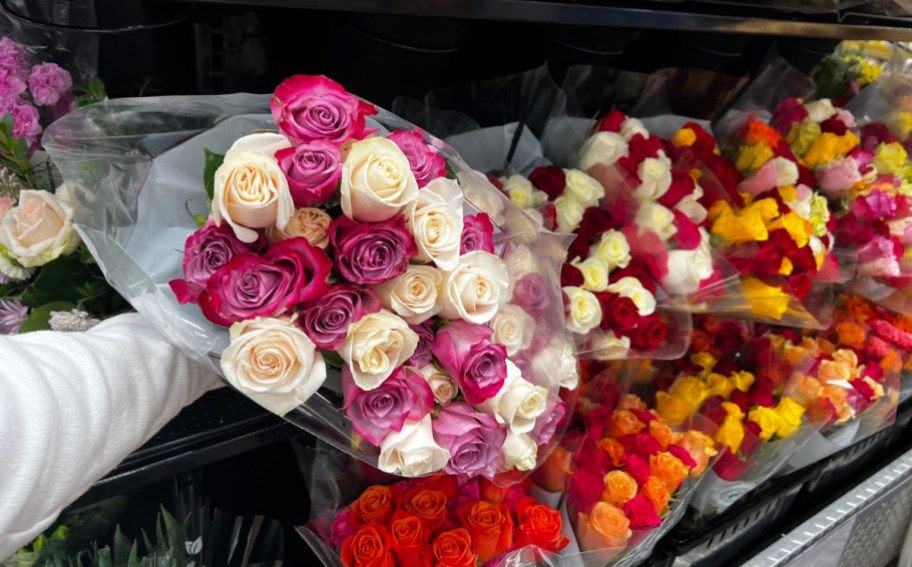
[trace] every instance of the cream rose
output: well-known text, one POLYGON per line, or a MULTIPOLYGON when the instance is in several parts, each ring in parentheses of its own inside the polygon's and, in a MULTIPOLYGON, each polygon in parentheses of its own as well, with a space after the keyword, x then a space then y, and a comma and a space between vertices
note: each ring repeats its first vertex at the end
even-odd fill
POLYGON ((367 222, 378 222, 392 218, 398 214, 418 197, 419 188, 406 156, 394 142, 382 137, 372 137, 352 143, 343 163, 340 188, 341 206, 345 215, 356 220, 367 222))
POLYGON ((797 164, 786 158, 777 157, 772 159, 772 165, 775 169, 777 178, 776 183, 776 187, 782 187, 790 185, 794 185, 798 182, 799 174, 797 164))
POLYGON ((449 461, 451 455, 448 451, 437 444, 433 436, 431 416, 427 415, 419 421, 406 420, 399 432, 392 431, 381 443, 378 468, 387 473, 408 478, 424 476, 442 469, 449 461))
POLYGON ((612 229, 602 234, 598 243, 589 248, 591 257, 598 258, 608 266, 609 271, 618 268, 626 268, 631 260, 631 250, 628 241, 622 232, 612 229))
POLYGON ((806 103, 805 108, 809 114, 807 120, 819 123, 822 123, 834 115, 837 111, 830 99, 825 98, 806 103))
POLYGON ((212 213, 215 224, 220 226, 223 221, 230 225, 238 239, 244 242, 254 242, 259 236, 255 229, 276 225, 279 230, 283 230, 294 212, 294 206, 285 175, 274 156, 275 152, 292 145, 282 134, 258 133, 245 136, 237 140, 226 153, 222 165, 215 171, 212 213))
POLYGON ((349 365, 355 384, 363 390, 373 390, 383 383, 394 371, 412 356, 418 343, 418 336, 403 319, 385 310, 366 315, 350 326, 338 354, 349 365))
POLYGON ((630 338, 625 336, 619 337, 609 330, 597 334, 590 346, 594 357, 599 360, 616 360, 625 358, 628 356, 631 344, 630 338))
POLYGON ((449 319, 459 318, 468 322, 482 325, 488 323, 511 298, 513 289, 513 281, 504 261, 492 254, 482 251, 474 251, 460 257, 459 262, 455 269, 447 274, 444 283, 442 316, 449 319))
POLYGON ((410 265, 406 272, 395 278, 376 286, 377 293, 386 308, 400 316, 411 325, 419 325, 442 310, 442 289, 444 278, 443 272, 431 266, 410 265))
POLYGON ((557 224, 557 232, 564 233, 572 233, 578 227, 582 220, 586 207, 582 204, 566 196, 562 196, 557 198, 554 202, 557 224))
POLYGON ((303 237, 313 246, 325 249, 329 245, 328 228, 332 218, 321 209, 312 207, 297 208, 283 230, 274 225, 267 229, 267 240, 271 244, 298 237, 303 237))
POLYGON ((441 405, 446 405, 454 399, 458 393, 458 386, 451 376, 440 370, 434 364, 428 364, 417 371, 427 382, 434 396, 436 402, 441 405))
POLYGON ((544 216, 539 210, 535 209, 524 209, 523 212, 531 218, 537 225, 542 226, 544 225, 544 216))
POLYGON ((606 291, 605 290, 609 284, 609 265, 597 257, 591 257, 581 262, 573 261, 571 264, 581 271, 584 278, 583 288, 589 291, 594 292, 606 291))
POLYGON ((579 365, 573 344, 565 340, 555 338, 547 348, 541 350, 533 359, 532 363, 534 376, 538 378, 547 378, 552 384, 572 390, 577 387, 579 380, 579 365))
POLYGON ((605 194, 605 189, 597 180, 585 173, 577 169, 564 169, 566 182, 564 195, 586 207, 594 206, 605 194))
POLYGON ((510 304, 501 309, 488 325, 494 330, 491 338, 492 342, 505 346, 508 356, 514 356, 530 347, 535 332, 536 322, 529 314, 517 305, 510 304))
POLYGON ((593 293, 582 288, 571 286, 567 286, 562 289, 568 298, 569 314, 566 324, 569 331, 579 334, 585 334, 600 324, 603 314, 599 301, 593 293))
POLYGON ((627 117, 621 125, 620 134, 624 139, 625 141, 629 142, 635 135, 640 134, 647 138, 651 135, 640 120, 632 117, 627 117))
POLYGON ((633 277, 623 277, 615 283, 608 286, 607 291, 612 292, 631 299, 637 307, 638 311, 641 316, 647 316, 653 313, 656 307, 656 301, 654 296, 650 291, 646 289, 638 279, 633 277))
POLYGON ((537 446, 533 440, 527 435, 523 434, 516 434, 509 430, 501 448, 504 459, 504 463, 507 469, 515 469, 521 471, 525 471, 534 469, 537 461, 537 446))
POLYGON ((632 193, 633 197, 639 201, 650 201, 658 199, 667 192, 670 187, 672 182, 671 167, 667 160, 661 158, 645 158, 639 165, 637 171, 641 184, 632 193))
POLYGON ((668 274, 661 281, 662 287, 671 294, 685 295, 695 293, 699 288, 700 282, 712 275, 713 271, 713 264, 711 254, 707 248, 699 247, 693 250, 673 250, 668 253, 668 274))
POLYGON ((696 224, 700 225, 706 220, 708 213, 705 207, 698 201, 704 196, 703 188, 696 184, 695 190, 690 194, 685 196, 675 205, 675 209, 683 214, 696 224))
POLYGON ((308 400, 324 382, 327 374, 323 358, 305 332, 289 320, 273 318, 257 318, 234 323, 230 329, 230 345, 221 353, 221 371, 231 385, 271 412, 283 415, 308 400))
POLYGON ((524 276, 539 270, 539 265, 537 260, 529 248, 525 245, 515 245, 511 244, 508 249, 504 259, 509 272, 515 281, 520 279, 524 276))
POLYGON ((73 227, 73 211, 68 203, 49 192, 40 190, 21 190, 18 205, 9 209, 0 222, 0 244, 8 256, 26 269, 44 265, 62 255, 66 255, 74 251, 79 244, 79 237, 73 227))
POLYGON ((665 242, 677 232, 677 228, 674 224, 675 217, 672 211, 665 207, 657 203, 643 203, 639 208, 635 216, 634 221, 639 228, 652 231, 665 242))
POLYGON ((442 177, 433 180, 420 191, 418 196, 407 209, 406 217, 408 229, 412 233, 419 252, 416 259, 423 261, 432 261, 442 270, 448 271, 454 269, 459 258, 463 225, 463 194, 456 181, 442 177))
POLYGON ((513 175, 504 179, 503 184, 503 191, 508 195, 510 199, 516 206, 526 209, 533 209, 539 207, 547 201, 547 194, 537 189, 524 177, 520 175, 513 175))
POLYGON ((464 170, 456 173, 465 198, 476 210, 486 212, 494 225, 501 225, 504 221, 503 211, 505 204, 505 198, 487 179, 484 175, 474 170, 464 170))
POLYGON ((579 150, 578 169, 587 172, 594 166, 600 164, 608 166, 614 165, 621 157, 628 155, 628 145, 622 136, 613 132, 598 132, 587 139, 579 150))
POLYGON ((509 358, 506 362, 507 368, 507 376, 501 388, 494 397, 488 399, 476 406, 479 410, 494 417, 499 424, 508 426, 513 433, 519 434, 528 433, 534 428, 536 420, 545 411, 548 392, 545 388, 532 384, 523 378, 520 370, 509 358))

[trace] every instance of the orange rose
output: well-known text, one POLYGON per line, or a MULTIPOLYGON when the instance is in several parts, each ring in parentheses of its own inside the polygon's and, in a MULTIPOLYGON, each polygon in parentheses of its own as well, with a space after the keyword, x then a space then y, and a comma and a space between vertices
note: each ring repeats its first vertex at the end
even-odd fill
POLYGON ((656 511, 659 515, 663 514, 666 509, 671 498, 671 494, 664 482, 656 476, 651 476, 642 487, 640 494, 650 501, 655 507, 656 511))
POLYGON ((367 488, 351 506, 352 512, 364 523, 376 521, 381 522, 387 522, 399 506, 401 495, 399 489, 393 486, 385 486, 375 485, 367 488))
POLYGON ((567 538, 562 535, 563 526, 560 512, 542 504, 534 504, 534 499, 521 500, 516 506, 517 517, 519 524, 517 528, 514 548, 518 549, 529 545, 533 545, 550 552, 556 552, 564 548, 569 542, 567 538))
POLYGON ((342 563, 346 567, 395 567, 395 560, 391 552, 389 535, 385 528, 374 523, 369 523, 361 526, 356 533, 349 537, 343 544, 341 554, 342 563))
POLYGON ((717 454, 715 443, 711 437, 700 431, 694 430, 689 430, 683 434, 681 441, 677 443, 686 450, 697 464, 691 471, 691 476, 695 478, 703 474, 709 463, 709 459, 717 454))
POLYGON ((447 516, 447 497, 443 492, 424 488, 413 488, 406 493, 403 499, 402 506, 405 511, 414 515, 423 521, 431 531, 435 531, 441 527, 446 520, 447 516))
POLYGON ((633 413, 627 410, 623 410, 613 412, 610 418, 609 427, 609 436, 616 438, 625 435, 638 433, 646 426, 633 413))
POLYGON ((468 530, 460 528, 440 533, 432 544, 432 550, 436 563, 436 567, 477 567, 477 558, 472 549, 472 539, 468 530))
POLYGON ((475 549, 479 561, 486 562, 512 548, 513 521, 508 507, 504 504, 494 504, 481 501, 476 503, 460 506, 458 511, 463 525, 470 533, 475 544, 475 549))
POLYGON ((650 473, 663 481, 670 492, 676 491, 687 477, 689 473, 689 468, 685 465, 676 457, 670 453, 665 451, 652 455, 649 460, 650 473))
POLYGON ((603 482, 604 486, 601 499, 610 504, 621 507, 629 500, 637 494, 638 488, 636 480, 628 473, 618 470, 613 470, 604 476, 603 482))
POLYGON ((625 452, 622 444, 613 438, 604 438, 597 443, 597 447, 601 450, 607 452, 611 458, 613 466, 620 467, 624 462, 625 452))
POLYGON ((579 545, 583 551, 599 551, 611 549, 616 550, 610 557, 599 555, 600 559, 608 561, 621 552, 625 548, 632 533, 629 527, 629 521, 622 510, 612 505, 599 501, 593 508, 590 515, 579 513, 578 532, 579 545))
POLYGON ((566 488, 567 482, 573 470, 572 463, 573 453, 562 446, 558 445, 544 463, 537 469, 533 472, 532 477, 536 484, 550 492, 563 492, 566 488))
POLYGON ((430 531, 425 523, 418 517, 414 515, 396 515, 390 525, 390 544, 392 552, 398 565, 427 565, 430 561, 430 554, 429 543, 430 531))
POLYGON ((879 364, 884 371, 891 374, 900 372, 903 368, 904 364, 900 355, 897 351, 891 349, 881 360, 879 364))
POLYGON ((673 433, 668 424, 663 421, 658 419, 649 421, 648 429, 649 435, 656 439, 662 448, 665 449, 672 441, 673 433))
POLYGON ((842 321, 836 325, 836 330, 838 337, 839 343, 849 346, 858 346, 864 343, 866 336, 865 329, 856 323, 849 321, 842 321))
POLYGON ((782 138, 778 131, 763 122, 754 119, 750 119, 747 124, 744 140, 745 144, 762 144, 771 148, 776 148, 782 138))
POLYGON ((810 405, 816 399, 822 395, 822 390, 820 382, 815 378, 796 373, 796 379, 789 388, 790 397, 799 404, 806 407, 810 405))

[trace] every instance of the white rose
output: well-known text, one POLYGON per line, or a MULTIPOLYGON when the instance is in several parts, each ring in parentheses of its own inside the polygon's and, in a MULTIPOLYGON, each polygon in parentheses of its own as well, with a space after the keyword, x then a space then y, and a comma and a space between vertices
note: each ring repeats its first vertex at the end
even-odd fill
POLYGON ((630 249, 629 243, 623 233, 617 230, 612 229, 602 234, 599 242, 590 248, 590 254, 604 262, 608 267, 609 271, 618 268, 626 268, 631 260, 630 249))
POLYGON ((442 177, 433 180, 424 187, 408 209, 407 215, 407 225, 414 238, 419 252, 416 259, 424 261, 432 261, 442 270, 449 271, 455 267, 459 257, 463 227, 463 197, 457 181, 442 177))
MULTIPOLYGON (((19 203, 7 211, 0 223, 0 244, 9 256, 24 268, 31 268, 44 265, 62 255, 70 254, 78 247, 80 240, 73 226, 73 210, 68 203, 49 192, 41 190, 21 190, 19 194, 19 203)), ((10 268, 9 272, 19 272, 10 268)))
POLYGON ((503 190, 514 204, 521 208, 536 208, 547 201, 547 194, 537 189, 524 177, 520 175, 513 175, 506 178, 503 182, 503 190))
POLYGON ((665 207, 657 203, 643 203, 638 209, 634 219, 635 224, 642 229, 650 230, 659 236, 664 242, 670 238, 677 232, 677 228, 674 224, 675 217, 672 211, 665 207))
POLYGON ((275 152, 292 145, 282 134, 260 133, 245 136, 237 140, 226 153, 222 164, 215 172, 213 197, 211 209, 215 224, 220 226, 223 220, 231 226, 240 241, 253 242, 259 237, 255 229, 276 225, 281 231, 294 213, 294 205, 285 175, 274 156, 275 152))
POLYGON ((496 225, 501 225, 504 221, 503 211, 505 202, 503 195, 489 182, 485 176, 474 170, 463 170, 456 173, 465 198, 476 209, 487 213, 491 221, 496 225))
POLYGON ((544 219, 543 215, 539 210, 535 209, 524 209, 523 212, 527 215, 536 223, 540 226, 544 226, 544 219))
POLYGON ((442 406, 451 402, 455 398, 458 393, 458 386, 451 376, 440 370, 431 363, 416 371, 425 379, 434 395, 435 401, 442 406))
POLYGON ((523 378, 520 370, 509 358, 506 362, 507 368, 507 376, 501 388, 495 396, 486 400, 477 406, 479 410, 494 417, 499 424, 509 426, 510 430, 517 434, 529 433, 534 427, 536 419, 545 412, 548 392, 545 388, 532 384, 523 378))
POLYGON ((837 110, 833 105, 830 99, 824 98, 805 104, 805 108, 809 115, 807 119, 814 122, 821 123, 825 121, 835 114, 837 110))
POLYGON ((567 286, 562 289, 566 294, 568 298, 569 312, 569 316, 567 320, 567 329, 572 332, 579 334, 585 334, 600 324, 603 315, 600 303, 594 294, 582 288, 571 286, 567 286))
POLYGON ((222 373, 230 384, 257 403, 277 415, 283 415, 308 400, 324 382, 327 374, 323 358, 305 332, 289 320, 272 318, 256 318, 235 323, 230 328, 230 343, 221 356, 222 373))
POLYGON ((696 224, 701 224, 706 220, 708 213, 704 206, 699 201, 704 195, 703 188, 696 184, 695 190, 690 194, 685 196, 675 205, 675 209, 679 211, 696 224))
POLYGON ((594 357, 599 360, 614 360, 626 358, 628 356, 631 344, 630 338, 625 336, 619 337, 609 330, 601 333, 593 340, 590 346, 594 357))
POLYGON ((578 227, 582 220, 586 207, 582 204, 566 196, 562 196, 557 198, 554 202, 557 224, 557 232, 564 233, 571 233, 578 227))
POLYGON ((406 420, 399 432, 392 431, 381 444, 377 468, 389 474, 411 478, 423 476, 443 469, 449 461, 451 455, 448 451, 437 444, 433 436, 431 416, 427 415, 419 421, 406 420))
POLYGON ((702 247, 692 250, 675 250, 669 252, 668 263, 668 275, 660 281, 664 289, 670 293, 684 295, 696 292, 701 281, 711 276, 713 272, 713 263, 709 250, 702 247))
POLYGON ((579 150, 578 169, 588 172, 594 166, 600 164, 608 166, 614 165, 621 157, 628 155, 628 144, 621 135, 611 132, 598 132, 587 139, 579 150))
POLYGON ((564 195, 586 207, 594 206, 605 194, 605 189, 597 180, 585 173, 577 169, 564 169, 565 174, 566 184, 564 195))
POLYGON ((366 315, 349 327, 347 335, 340 348, 339 355, 349 365, 354 383, 363 390, 373 390, 383 383, 394 371, 412 356, 418 343, 419 337, 403 319, 385 310, 366 315))
POLYGON ((638 279, 633 277, 624 277, 613 284, 608 286, 607 291, 616 293, 623 297, 627 297, 631 299, 637 307, 640 316, 647 316, 653 313, 656 307, 656 301, 654 296, 650 291, 646 289, 638 279))
POLYGON ((267 229, 267 240, 271 244, 297 237, 303 237, 313 246, 324 249, 329 245, 328 228, 332 218, 321 209, 312 207, 297 208, 283 230, 274 225, 267 229))
POLYGON ((609 284, 609 266, 599 258, 595 257, 590 257, 584 261, 578 262, 574 260, 571 264, 581 271, 584 278, 583 288, 589 291, 596 292, 605 291, 609 284))
POLYGON ((531 345, 535 330, 536 322, 529 314, 517 305, 510 304, 501 309, 491 321, 489 325, 493 330, 491 341, 506 347, 507 355, 511 357, 522 351, 528 349, 531 345))
POLYGON ((563 341, 560 352, 560 363, 559 382, 561 387, 571 390, 576 389, 579 383, 579 360, 577 356, 573 344, 567 341, 563 341))
POLYGON ((459 262, 455 269, 447 274, 444 284, 443 294, 444 298, 442 316, 449 319, 457 318, 472 323, 483 325, 490 321, 496 314, 511 299, 513 288, 513 281, 504 261, 492 254, 482 251, 474 251, 460 257, 459 262))
POLYGON ((574 347, 571 343, 565 340, 555 338, 547 348, 543 349, 533 358, 532 365, 534 376, 539 379, 545 378, 555 385, 572 390, 576 388, 579 382, 579 366, 574 347))
POLYGON ((442 289, 444 278, 443 272, 431 266, 410 265, 404 273, 397 277, 376 286, 375 290, 383 303, 384 307, 400 316, 411 325, 419 325, 442 310, 442 289))
POLYGON ((628 143, 637 133, 647 138, 651 135, 645 127, 642 122, 635 118, 627 117, 621 125, 620 134, 628 143))
POLYGON ((633 197, 639 201, 650 201, 658 199, 667 192, 671 185, 672 181, 671 167, 667 160, 659 158, 645 158, 639 165, 637 171, 641 184, 632 193, 633 197))
POLYGON ((798 182, 799 174, 797 164, 790 160, 780 157, 776 157, 771 160, 772 165, 775 169, 777 177, 776 184, 777 187, 782 187, 790 185, 794 185, 798 182))
POLYGON ((505 255, 504 260, 508 269, 514 280, 518 280, 526 275, 539 271, 538 261, 527 246, 523 245, 511 245, 505 255))
POLYGON ((342 209, 345 215, 356 220, 368 222, 378 222, 392 218, 401 212, 404 207, 412 203, 418 196, 419 188, 406 156, 394 142, 382 137, 372 137, 352 143, 343 163, 340 191, 342 209))
POLYGON ((527 435, 523 434, 516 434, 511 431, 509 431, 501 448, 504 459, 504 463, 507 469, 515 469, 521 471, 525 471, 534 469, 537 461, 537 446, 533 440, 527 435))
POLYGON ((788 206, 800 216, 804 219, 809 219, 812 213, 813 204, 811 195, 812 195, 811 190, 804 185, 799 185, 799 196, 803 193, 809 197, 792 201, 788 201, 784 204, 788 206), (804 187, 804 191, 800 189, 804 187))

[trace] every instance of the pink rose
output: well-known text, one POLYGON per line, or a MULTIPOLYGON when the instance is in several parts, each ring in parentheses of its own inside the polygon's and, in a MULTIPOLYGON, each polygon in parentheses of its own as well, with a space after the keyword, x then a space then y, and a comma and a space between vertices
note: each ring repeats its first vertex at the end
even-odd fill
POLYGON ((537 420, 535 426, 529 436, 539 445, 544 445, 550 442, 567 414, 566 403, 559 400, 548 408, 541 418, 537 420))
POLYGON ((273 119, 283 134, 294 140, 302 143, 322 139, 334 144, 339 145, 350 139, 360 140, 374 132, 365 128, 365 116, 378 113, 376 107, 347 92, 341 85, 324 76, 295 75, 282 82, 276 89, 270 103, 273 119))
POLYGON ((386 137, 392 141, 400 148, 407 158, 419 188, 426 186, 432 180, 446 175, 446 161, 434 148, 425 143, 423 136, 416 131, 396 130, 386 137))
POLYGON ((168 283, 181 304, 197 302, 209 279, 216 271, 238 254, 255 252, 263 242, 261 238, 255 245, 243 243, 236 238, 232 229, 225 225, 217 227, 210 216, 205 226, 193 232, 186 240, 182 265, 185 279, 175 279, 168 283))
POLYGON ((833 198, 840 198, 846 195, 855 183, 861 181, 861 176, 859 172, 859 166, 852 157, 847 157, 843 159, 836 159, 818 168, 815 173, 817 178, 818 184, 823 191, 833 198))
POLYGON ((774 160, 769 160, 750 177, 742 181, 737 188, 738 192, 742 193, 746 192, 756 196, 768 191, 775 189, 777 186, 779 174, 776 168, 774 160))
POLYGON ((857 272, 862 275, 886 277, 898 277, 902 271, 899 262, 903 254, 903 246, 896 237, 887 237, 876 235, 857 251, 857 272))
POLYGON ((500 427, 493 417, 480 413, 466 403, 452 403, 440 409, 438 416, 432 421, 435 441, 442 447, 450 452, 451 457, 444 471, 448 474, 462 476, 470 478, 482 475, 490 477, 494 475, 500 454, 500 450, 506 437, 506 431, 500 427))
POLYGON ((335 250, 336 266, 343 277, 352 282, 362 284, 378 284, 398 276, 406 271, 410 259, 418 254, 417 246, 406 228, 404 219, 401 215, 389 220, 376 223, 360 223, 342 215, 332 221, 329 230, 330 242, 335 250))
POLYGON ((494 228, 487 213, 481 212, 477 214, 464 217, 463 222, 464 222, 461 240, 460 256, 476 250, 480 250, 494 254, 493 235, 494 228))
POLYGON ((342 158, 340 148, 324 140, 314 140, 295 147, 285 148, 276 152, 275 157, 286 177, 295 207, 316 207, 326 203, 338 187, 342 171, 342 158))
POLYGON ((33 67, 28 79, 29 89, 36 105, 43 106, 53 106, 69 91, 73 83, 70 73, 64 69, 53 63, 43 63, 33 67))
POLYGON ((350 507, 346 507, 337 513, 333 521, 331 532, 331 542, 337 548, 341 549, 344 543, 348 538, 356 533, 361 523, 350 507))
POLYGON ((0 71, 4 71, 12 75, 18 77, 22 82, 27 79, 29 72, 29 64, 26 51, 24 47, 6 36, 0 39, 0 71))
POLYGON ((199 295, 199 304, 206 318, 219 325, 229 326, 237 321, 259 317, 272 317, 289 311, 297 304, 322 296, 329 288, 326 280, 332 270, 332 263, 323 250, 312 246, 303 238, 295 238, 273 245, 263 257, 247 253, 237 255, 213 274, 209 279, 205 290, 199 295))
POLYGON ((410 328, 417 333, 419 340, 415 351, 412 355, 407 364, 421 369, 431 363, 433 357, 432 350, 435 342, 434 323, 433 318, 419 325, 410 325, 410 328))
POLYGON ((512 302, 533 316, 537 316, 549 308, 551 304, 551 298, 549 294, 549 285, 541 274, 537 272, 533 272, 525 275, 516 282, 512 302))
POLYGON ((857 198, 850 204, 850 213, 859 218, 872 223, 879 220, 886 220, 894 217, 897 209, 897 201, 887 193, 879 189, 873 189, 867 194, 857 198))
POLYGON ((346 415, 352 422, 354 430, 372 444, 379 446, 391 432, 400 432, 406 420, 420 421, 434 409, 434 396, 428 384, 421 375, 414 372, 406 374, 401 368, 396 371, 375 389, 368 391, 361 390, 354 382, 349 365, 344 365, 342 376, 346 415))
POLYGON ((494 397, 500 390, 507 376, 506 349, 503 345, 493 344, 489 339, 493 332, 490 327, 477 325, 459 320, 453 320, 439 330, 435 338, 433 354, 446 372, 455 379, 466 401, 471 404, 477 404, 494 397))
POLYGON ((337 350, 345 339, 350 325, 358 321, 365 315, 378 312, 382 307, 382 301, 369 289, 345 283, 332 286, 329 291, 302 307, 298 322, 314 344, 323 349, 337 350))

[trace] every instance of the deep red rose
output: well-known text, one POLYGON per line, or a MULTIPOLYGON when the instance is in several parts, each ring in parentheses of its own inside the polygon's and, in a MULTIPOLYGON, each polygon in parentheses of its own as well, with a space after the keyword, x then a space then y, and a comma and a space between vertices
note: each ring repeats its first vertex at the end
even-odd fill
POLYGON ((702 236, 697 225, 692 220, 679 210, 673 209, 674 219, 673 225, 677 228, 677 232, 673 235, 672 240, 679 250, 693 250, 699 247, 702 241, 702 236))
POLYGON ((820 124, 821 132, 826 133, 826 132, 833 133, 839 136, 844 135, 848 130, 848 126, 840 119, 835 114, 820 124))
POLYGON ((760 439, 761 427, 756 423, 747 419, 744 423, 745 436, 740 448, 740 453, 747 457, 751 456, 760 446, 764 442, 761 437, 760 439))
POLYGON ((769 408, 775 406, 777 401, 773 394, 773 384, 769 379, 760 375, 756 380, 748 395, 747 402, 747 407, 761 406, 769 408))
POLYGON ((545 202, 539 209, 539 211, 542 215, 543 228, 550 231, 554 231, 557 226, 557 213, 556 208, 552 202, 545 202))
POLYGON ((722 405, 725 400, 720 396, 711 396, 705 400, 700 412, 708 419, 714 423, 721 424, 727 416, 728 414, 722 405))
POLYGON ((631 336, 631 344, 634 349, 644 352, 654 350, 666 340, 668 331, 668 324, 662 321, 658 313, 654 313, 646 317, 642 317, 636 327, 631 336))
POLYGON ((691 121, 686 123, 684 127, 692 130, 697 138, 694 145, 705 151, 712 152, 716 146, 716 142, 713 136, 703 128, 700 124, 691 121))
POLYGON ((770 124, 783 135, 787 134, 792 124, 803 121, 808 116, 808 112, 801 101, 795 98, 789 98, 779 102, 774 112, 770 124))
POLYGON ((486 176, 488 180, 493 186, 499 190, 503 191, 504 186, 502 182, 497 175, 489 172, 486 176))
POLYGON ((605 437, 610 421, 611 416, 613 413, 613 405, 605 404, 588 412, 584 418, 585 428, 586 433, 595 443, 605 437))
POLYGON ((628 157, 630 161, 634 166, 633 170, 635 171, 637 166, 646 158, 657 158, 660 150, 664 150, 661 139, 656 136, 652 136, 646 137, 639 133, 634 135, 628 143, 628 157))
POLYGON ((642 410, 635 408, 631 408, 628 410, 636 416, 638 420, 647 425, 650 423, 648 422, 658 419, 656 415, 651 412, 646 410, 642 410))
POLYGON ((873 387, 867 382, 861 379, 854 379, 849 382, 855 390, 868 402, 874 402, 876 398, 876 393, 873 387))
POLYGON ((599 500, 604 487, 603 474, 599 474, 591 470, 583 468, 575 471, 569 481, 566 495, 568 511, 570 512, 571 517, 576 517, 578 512, 587 513, 599 500))
POLYGON ((628 456, 633 455, 637 456, 647 462, 650 456, 661 452, 663 449, 659 442, 649 434, 641 433, 625 435, 615 438, 624 448, 624 453, 628 456))
POLYGON ((672 182, 669 188, 658 200, 659 204, 671 209, 675 206, 685 197, 692 194, 695 189, 695 183, 693 179, 689 174, 677 169, 672 169, 672 182))
POLYGON ((584 277, 580 269, 568 263, 563 263, 561 267, 560 277, 561 287, 571 286, 578 287, 583 285, 584 281, 584 277))
POLYGON ((529 176, 529 181, 538 189, 546 193, 550 201, 553 201, 562 195, 566 186, 566 175, 562 168, 555 166, 544 166, 534 169, 529 176))
POLYGON ((627 118, 625 114, 618 110, 614 109, 609 112, 609 114, 600 120, 597 126, 597 132, 610 132, 619 133, 623 124, 627 118))
POLYGON ((625 334, 636 326, 640 320, 639 312, 633 300, 627 297, 623 297, 618 294, 610 292, 597 292, 595 294, 602 308, 603 316, 599 326, 603 330, 611 329, 625 334))
POLYGON ((630 529, 635 530, 644 530, 654 528, 661 524, 661 519, 657 513, 654 505, 648 499, 641 495, 638 495, 631 499, 623 506, 623 510, 630 523, 630 529))
POLYGON ((567 259, 571 261, 578 259, 578 260, 582 261, 588 258, 590 250, 590 239, 582 236, 577 236, 568 248, 567 259))
POLYGON ((607 211, 597 207, 589 207, 584 212, 583 217, 580 223, 578 233, 580 237, 584 237, 588 240, 587 245, 615 226, 615 223, 607 211))
POLYGON ((729 481, 733 481, 739 478, 755 464, 747 458, 743 459, 732 453, 730 447, 724 446, 721 451, 721 455, 716 463, 713 467, 713 471, 721 478, 729 481))
POLYGON ((808 276, 803 273, 794 273, 788 277, 788 282, 792 292, 798 299, 803 301, 807 296, 811 289, 811 282, 808 276))
POLYGON ((679 445, 669 444, 666 450, 681 461, 686 466, 692 468, 696 467, 697 464, 688 451, 679 445))
POLYGON ((647 481, 650 476, 650 471, 648 462, 642 458, 634 454, 624 456, 626 461, 623 468, 623 471, 631 475, 641 487, 647 481))
POLYGON ((878 146, 882 143, 891 143, 900 141, 896 137, 892 135, 886 125, 881 122, 873 122, 866 125, 861 128, 861 146, 863 150, 871 151, 875 151, 878 146))
POLYGON ((638 228, 634 225, 627 225, 622 231, 630 247, 632 257, 634 262, 640 262, 654 279, 660 281, 668 274, 668 251, 665 244, 655 232, 647 231, 640 234, 638 228))

